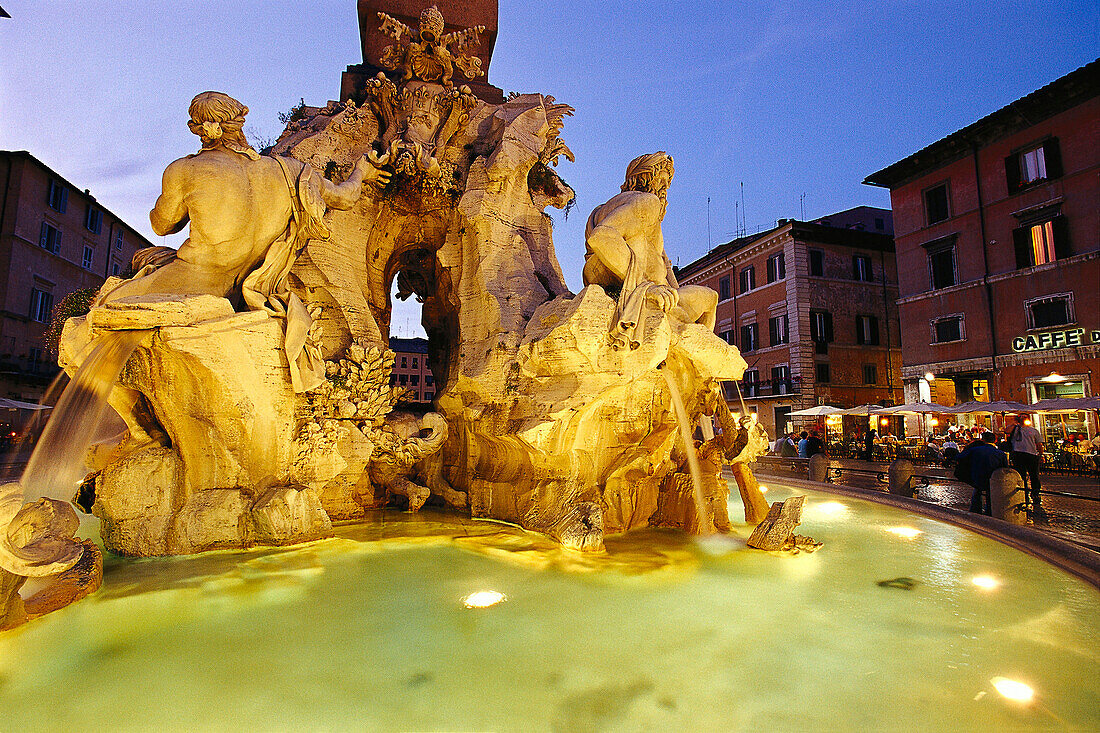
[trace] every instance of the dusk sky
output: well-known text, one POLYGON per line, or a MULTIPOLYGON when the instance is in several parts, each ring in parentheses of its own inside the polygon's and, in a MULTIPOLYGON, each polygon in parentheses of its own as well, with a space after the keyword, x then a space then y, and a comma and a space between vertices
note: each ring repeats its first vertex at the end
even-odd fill
MULTIPOLYGON (((858 205, 890 206, 887 191, 860 185, 864 177, 1100 56, 1100 8, 1094 0, 975 2, 908 0, 736 2, 528 2, 500 0, 499 34, 488 80, 505 91, 546 93, 577 108, 561 135, 578 159, 557 169, 579 195, 568 221, 555 209, 555 248, 571 288, 580 290, 584 223, 590 210, 618 192, 627 162, 640 153, 661 149, 675 156, 676 172, 664 226, 666 248, 673 262, 688 263, 708 250, 708 196, 712 247, 736 236, 743 181, 747 232, 770 228, 777 218, 801 218, 812 219, 858 205)), ((249 106, 252 136, 275 138, 283 128, 276 117, 300 100, 318 106, 338 96, 341 71, 361 60, 355 0, 234 2, 2 0, 12 19, 0 19, 0 149, 26 149, 147 235, 154 243, 178 246, 183 237, 154 237, 147 221, 166 164, 199 148, 186 126, 186 109, 195 93, 209 89, 227 92, 249 106)), ((417 314, 395 313, 394 335, 413 335, 417 314)))

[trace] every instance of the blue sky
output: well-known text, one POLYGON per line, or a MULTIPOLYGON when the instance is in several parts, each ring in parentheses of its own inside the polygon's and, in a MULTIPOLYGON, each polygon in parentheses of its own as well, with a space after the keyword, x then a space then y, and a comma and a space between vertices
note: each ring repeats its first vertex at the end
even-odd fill
MULTIPOLYGON (((663 229, 671 260, 685 263, 707 252, 710 197, 710 245, 727 241, 736 234, 743 182, 745 226, 752 233, 788 216, 811 219, 857 205, 890 206, 887 192, 860 184, 865 176, 1100 56, 1100 8, 1094 0, 971 2, 912 0, 732 2, 604 2, 499 0, 499 34, 488 80, 506 91, 547 93, 577 108, 562 132, 578 162, 563 161, 558 171, 578 191, 578 204, 567 221, 556 210, 555 246, 569 285, 579 291, 587 212, 617 192, 628 160, 660 148, 675 156, 677 172, 663 229)), ((275 116, 302 98, 317 106, 337 97, 342 69, 361 60, 354 0, 199 2, 155 0, 3 0, 13 18, 0 21, 0 149, 27 149, 151 237, 147 214, 159 191, 160 173, 170 161, 197 150, 197 139, 185 128, 186 109, 193 94, 210 88, 227 92, 250 106, 249 124, 258 134, 273 137, 282 129, 275 116)), ((395 333, 418 318, 407 312, 395 318, 395 333)))

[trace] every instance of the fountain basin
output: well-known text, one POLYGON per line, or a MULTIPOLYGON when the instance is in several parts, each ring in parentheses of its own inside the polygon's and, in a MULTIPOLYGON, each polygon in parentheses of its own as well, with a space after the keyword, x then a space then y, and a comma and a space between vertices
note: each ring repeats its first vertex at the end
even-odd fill
POLYGON ((217 552, 195 557, 108 560, 100 593, 0 637, 0 704, 12 728, 85 728, 109 721, 113 729, 303 729, 686 730, 902 728, 928 730, 1100 727, 1100 591, 1066 572, 966 529, 863 500, 774 485, 768 501, 808 494, 801 532, 825 542, 821 551, 789 557, 747 549, 748 527, 736 527, 733 536, 698 539, 658 529, 607 538, 608 555, 578 554, 508 525, 430 513, 412 515, 378 512, 370 523, 339 525, 337 538, 291 548, 217 552), (1005 680, 1026 685, 1029 701, 1007 698, 1005 680))

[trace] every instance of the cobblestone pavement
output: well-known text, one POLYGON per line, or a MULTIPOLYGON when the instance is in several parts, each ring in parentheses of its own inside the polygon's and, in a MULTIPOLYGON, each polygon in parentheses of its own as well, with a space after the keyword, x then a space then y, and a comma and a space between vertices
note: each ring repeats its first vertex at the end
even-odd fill
MULTIPOLYGON (((1043 474, 1041 480, 1042 490, 1077 495, 1085 499, 1043 494, 1041 501, 1045 513, 1028 517, 1028 524, 1067 540, 1100 552, 1100 476, 1043 474)), ((916 474, 929 477, 929 485, 917 487, 916 498, 961 510, 968 510, 973 488, 955 480, 950 472, 941 468, 917 465, 916 474)), ((832 473, 839 468, 840 477, 831 479, 833 483, 856 488, 886 491, 886 485, 878 480, 878 473, 886 473, 888 463, 845 459, 832 459, 829 465, 832 473)), ((755 471, 758 476, 781 482, 784 477, 799 475, 762 465, 755 471)))

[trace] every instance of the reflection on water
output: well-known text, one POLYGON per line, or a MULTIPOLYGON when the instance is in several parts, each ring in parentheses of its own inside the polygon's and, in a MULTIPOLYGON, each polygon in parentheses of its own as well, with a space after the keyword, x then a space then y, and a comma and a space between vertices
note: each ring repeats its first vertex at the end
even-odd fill
MULTIPOLYGON (((744 525, 727 537, 692 538, 662 529, 609 538, 607 555, 585 556, 504 524, 424 514, 377 513, 373 522, 337 526, 338 537, 288 549, 216 552, 198 557, 109 561, 103 590, 87 600, 0 637, 0 705, 9 728, 58 728, 177 729, 280 729, 711 730, 1026 729, 1052 726, 1100 729, 1100 592, 1043 563, 970 532, 846 497, 842 514, 825 508, 836 499, 810 493, 801 530, 826 543, 818 552, 793 557, 747 549, 744 525), (1031 702, 999 693, 999 678, 1034 690, 1031 702), (462 601, 497 597, 507 600, 475 612, 462 601), (915 581, 908 592, 877 584, 898 577, 915 581), (983 574, 1001 582, 993 593, 972 583, 983 574), (914 537, 883 531, 893 526, 920 530, 914 537)), ((794 494, 788 487, 772 485, 773 501, 794 494)))

